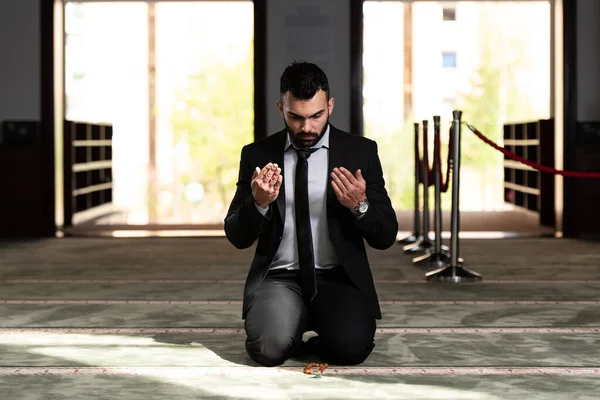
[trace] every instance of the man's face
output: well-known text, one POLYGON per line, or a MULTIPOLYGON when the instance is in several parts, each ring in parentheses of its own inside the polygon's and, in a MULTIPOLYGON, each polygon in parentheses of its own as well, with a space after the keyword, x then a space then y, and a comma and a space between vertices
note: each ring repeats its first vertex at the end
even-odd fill
POLYGON ((326 131, 329 118, 334 106, 334 98, 327 99, 327 94, 323 91, 319 89, 311 99, 305 100, 296 99, 288 90, 277 103, 278 109, 283 118, 293 144, 299 148, 308 148, 315 145, 326 131))

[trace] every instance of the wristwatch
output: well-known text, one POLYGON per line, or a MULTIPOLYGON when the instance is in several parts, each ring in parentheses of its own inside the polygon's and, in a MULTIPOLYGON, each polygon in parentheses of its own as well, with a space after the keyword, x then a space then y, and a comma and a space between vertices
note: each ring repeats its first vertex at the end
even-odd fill
POLYGON ((364 214, 367 212, 369 205, 368 200, 365 198, 364 200, 360 201, 354 209, 355 213, 359 216, 364 214))

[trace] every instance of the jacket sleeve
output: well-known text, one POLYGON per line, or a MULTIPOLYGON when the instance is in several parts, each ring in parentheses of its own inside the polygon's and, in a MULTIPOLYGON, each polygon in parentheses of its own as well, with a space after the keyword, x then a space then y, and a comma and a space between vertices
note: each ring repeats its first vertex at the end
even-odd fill
POLYGON ((224 227, 227 238, 235 247, 241 249, 250 247, 257 239, 260 234, 270 222, 271 209, 264 217, 256 208, 252 194, 251 185, 251 180, 255 166, 250 165, 248 146, 242 148, 240 163, 238 180, 235 194, 230 206, 224 222, 224 227))
POLYGON ((391 247, 396 241, 398 230, 397 216, 393 208, 385 186, 381 164, 378 154, 378 150, 376 142, 372 141, 370 146, 369 159, 367 173, 364 177, 366 181, 366 194, 369 204, 369 208, 362 218, 357 218, 355 223, 361 231, 368 244, 373 248, 382 250, 391 247))

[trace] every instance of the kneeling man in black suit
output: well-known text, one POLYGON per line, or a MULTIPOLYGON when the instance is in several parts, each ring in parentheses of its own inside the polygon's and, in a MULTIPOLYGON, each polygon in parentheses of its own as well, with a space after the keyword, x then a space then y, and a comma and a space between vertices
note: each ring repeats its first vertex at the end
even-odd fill
POLYGON ((245 321, 247 354, 257 363, 264 366, 278 366, 289 358, 314 354, 324 362, 341 365, 361 364, 372 352, 377 319, 382 318, 365 247, 365 241, 374 249, 387 249, 395 243, 398 229, 397 219, 386 190, 376 144, 373 140, 343 132, 329 123, 335 100, 330 96, 327 76, 317 65, 297 61, 286 68, 280 79, 280 96, 277 106, 285 125, 284 129, 266 138, 247 145, 242 148, 237 189, 225 219, 225 230, 228 240, 237 248, 248 248, 258 241, 244 289, 242 317, 245 321), (315 331, 318 335, 303 343, 302 336, 306 331, 315 331))

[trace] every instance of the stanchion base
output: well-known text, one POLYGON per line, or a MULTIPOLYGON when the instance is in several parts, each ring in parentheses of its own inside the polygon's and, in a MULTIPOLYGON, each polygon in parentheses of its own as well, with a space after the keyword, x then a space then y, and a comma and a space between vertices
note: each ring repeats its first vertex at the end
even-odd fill
POLYGON ((482 279, 481 275, 462 266, 463 265, 453 266, 447 265, 432 271, 426 273, 425 276, 426 280, 437 280, 441 281, 462 282, 466 282, 478 280, 482 279))
MULTIPOLYGON (((418 264, 426 264, 424 263, 432 264, 436 264, 439 268, 451 262, 451 255, 443 251, 441 252, 429 252, 420 256, 416 257, 412 259, 413 263, 418 264)), ((458 261, 462 265, 462 260, 460 257, 458 261)))
MULTIPOLYGON (((440 268, 450 263, 451 259, 451 255, 443 251, 439 253, 435 252, 431 253, 426 253, 420 256, 416 257, 412 259, 413 263, 421 265, 422 264, 426 264, 429 266, 433 266, 433 268, 440 268)), ((464 261, 460 256, 457 261, 458 262, 458 266, 462 266, 464 261)))
POLYGON ((412 244, 406 245, 403 248, 404 252, 411 253, 416 252, 425 251, 429 253, 435 246, 435 245, 432 241, 427 238, 422 237, 416 242, 412 244))
POLYGON ((404 244, 404 245, 408 244, 412 244, 416 242, 420 239, 422 239, 422 236, 415 232, 412 233, 412 234, 404 238, 400 239, 397 240, 397 243, 401 245, 404 244))

